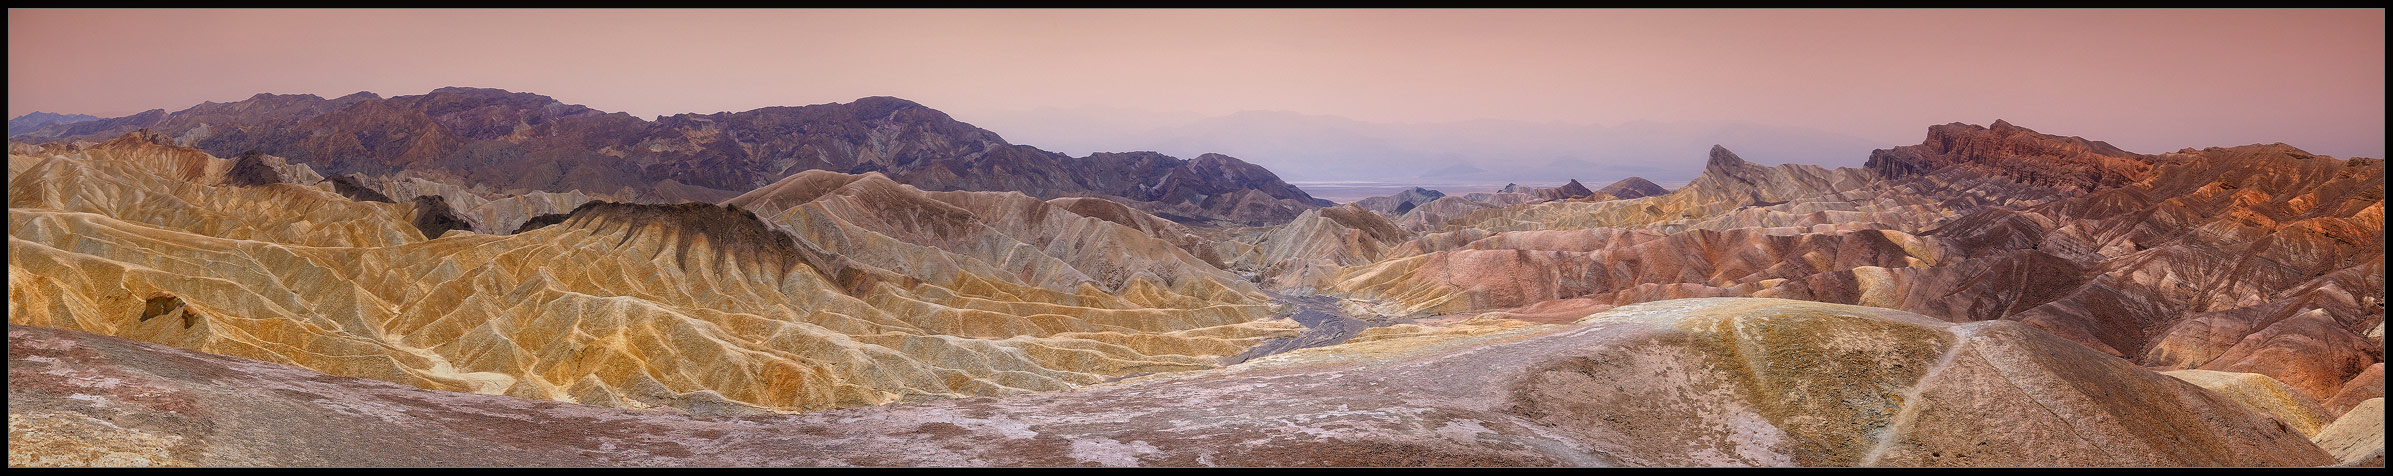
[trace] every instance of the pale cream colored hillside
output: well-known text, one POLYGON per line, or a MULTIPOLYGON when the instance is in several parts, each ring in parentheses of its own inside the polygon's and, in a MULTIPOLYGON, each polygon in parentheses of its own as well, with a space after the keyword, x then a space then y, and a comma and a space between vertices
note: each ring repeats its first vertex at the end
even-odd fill
MULTIPOLYGON (((637 408, 666 406, 712 412, 804 411, 917 399, 1063 390, 1133 373, 1207 368, 1265 338, 1294 334, 1293 322, 1272 319, 1268 299, 1252 286, 1147 233, 1010 193, 928 194, 867 174, 838 190, 779 206, 769 217, 712 204, 654 205, 596 203, 578 208, 564 222, 511 235, 457 232, 426 241, 410 223, 417 211, 410 203, 352 202, 324 183, 234 186, 221 183, 229 160, 132 136, 82 148, 12 146, 10 160, 9 321, 94 332, 428 388, 637 408)), ((521 218, 519 211, 481 215, 521 218)))

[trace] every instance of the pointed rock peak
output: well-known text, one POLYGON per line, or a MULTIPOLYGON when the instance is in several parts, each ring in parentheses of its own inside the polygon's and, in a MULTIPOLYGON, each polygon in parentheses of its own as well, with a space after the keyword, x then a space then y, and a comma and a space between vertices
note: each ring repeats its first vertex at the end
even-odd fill
POLYGON ((1559 198, 1578 198, 1593 195, 1594 191, 1586 187, 1580 182, 1575 179, 1571 179, 1568 183, 1554 189, 1554 194, 1559 198))
POLYGON ((1750 164, 1721 145, 1714 145, 1709 154, 1709 159, 1707 163, 1707 169, 1744 166, 1750 164))

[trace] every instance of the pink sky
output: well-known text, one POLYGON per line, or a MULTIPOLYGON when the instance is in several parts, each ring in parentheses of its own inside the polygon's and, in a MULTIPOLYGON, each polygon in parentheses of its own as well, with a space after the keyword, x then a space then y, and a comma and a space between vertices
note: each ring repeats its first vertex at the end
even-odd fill
POLYGON ((2046 132, 2102 139, 2136 152, 2284 141, 2320 154, 2383 157, 2385 140, 2385 15, 2383 10, 1490 10, 1486 11, 1276 10, 9 10, 9 116, 41 111, 117 116, 154 108, 179 110, 203 101, 232 102, 260 92, 409 95, 451 85, 503 88, 641 116, 839 102, 875 95, 903 96, 971 122, 976 114, 1047 107, 1106 107, 1218 115, 1244 110, 1280 110, 1384 122, 1443 122, 1486 118, 1604 124, 1632 121, 1726 120, 1805 127, 1898 144, 1916 143, 1930 124, 2007 120, 2046 132))

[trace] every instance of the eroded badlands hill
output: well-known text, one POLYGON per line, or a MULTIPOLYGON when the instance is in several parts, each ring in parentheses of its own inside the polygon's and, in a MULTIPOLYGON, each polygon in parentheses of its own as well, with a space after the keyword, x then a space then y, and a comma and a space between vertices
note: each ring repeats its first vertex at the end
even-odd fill
POLYGON ((81 330, 427 388, 633 408, 672 407, 734 412, 814 410, 918 399, 1062 390, 1135 373, 1206 368, 1267 338, 1293 335, 1296 323, 1272 318, 1267 297, 1250 284, 1193 256, 1153 217, 1122 207, 1095 218, 1014 192, 924 192, 875 174, 829 174, 836 184, 792 193, 790 187, 769 188, 733 205, 585 202, 549 224, 507 234, 444 229, 426 237, 424 196, 387 202, 353 200, 333 181, 239 185, 224 183, 238 163, 136 134, 91 146, 13 146, 10 161, 10 322, 81 330))
POLYGON ((1064 392, 741 418, 643 412, 416 389, 82 333, 14 325, 10 326, 10 464, 461 466, 465 465, 1264 466, 1603 466, 2276 466, 2333 464, 2337 460, 2288 426, 2195 385, 2140 368, 2015 322, 1948 323, 1903 311, 1772 299, 1695 299, 1625 306, 1569 324, 1516 327, 1489 333, 1420 335, 1293 352, 1215 371, 1161 375, 1064 392))
POLYGON ((420 465, 2019 465, 2260 466, 2382 463, 2383 162, 2315 156, 2281 143, 2144 155, 2001 123, 1935 126, 1925 143, 1878 152, 1864 169, 1758 165, 1717 146, 1700 178, 1674 191, 1626 179, 1598 193, 1581 185, 1440 197, 1424 193, 1338 207, 1293 206, 1236 159, 1113 153, 1080 165, 1109 178, 1079 187, 1135 187, 1141 197, 1062 197, 1023 192, 923 191, 923 169, 798 170, 739 194, 675 181, 609 192, 508 190, 439 170, 324 175, 307 163, 264 152, 221 158, 145 131, 94 143, 10 144, 11 464, 420 465), (1283 216, 1285 225, 1222 227, 1211 216, 1283 216), (177 351, 48 328, 86 331, 268 363, 177 351), (1292 320, 1331 314, 1342 328, 1333 338, 1292 320))
POLYGON ((1955 322, 2016 320, 2146 366, 2265 374, 2323 402, 2367 380, 2367 370, 2385 360, 2382 342, 2364 336, 2383 325, 2383 161, 2316 156, 2279 143, 2139 156, 2082 138, 2049 136, 1999 121, 1993 129, 1958 124, 1932 127, 1926 143, 1879 152, 1867 170, 1755 165, 1720 147, 1699 179, 1668 194, 1625 200, 1563 200, 1478 208, 1436 219, 1452 196, 1417 207, 1397 219, 1422 234, 1396 245, 1357 242, 1344 253, 1377 252, 1369 264, 1309 268, 1303 283, 1343 297, 1356 313, 1419 316, 1496 312, 1519 319, 1566 320, 1612 306, 1671 298, 1715 296, 1777 297, 1904 309, 1955 322))

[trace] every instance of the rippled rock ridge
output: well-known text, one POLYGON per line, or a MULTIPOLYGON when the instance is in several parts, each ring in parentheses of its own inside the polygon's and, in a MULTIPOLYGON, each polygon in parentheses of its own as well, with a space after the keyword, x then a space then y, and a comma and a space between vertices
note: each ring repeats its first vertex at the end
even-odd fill
POLYGON ((1933 125, 1924 143, 1876 151, 1862 169, 1761 164, 1716 146, 1699 178, 1673 191, 1637 178, 1484 191, 1412 191, 1343 205, 1320 203, 1255 165, 1212 153, 1188 161, 1146 152, 1071 158, 1010 144, 913 103, 890 99, 633 122, 524 93, 449 88, 423 96, 259 97, 239 104, 42 125, 9 151, 10 466, 2382 466, 2383 161, 2318 156, 2281 143, 2141 154, 2005 123, 1933 125), (548 152, 607 131, 650 134, 588 156, 548 152), (292 137, 263 117, 287 117, 363 146, 292 137), (729 152, 722 145, 816 151, 794 156, 729 152))

